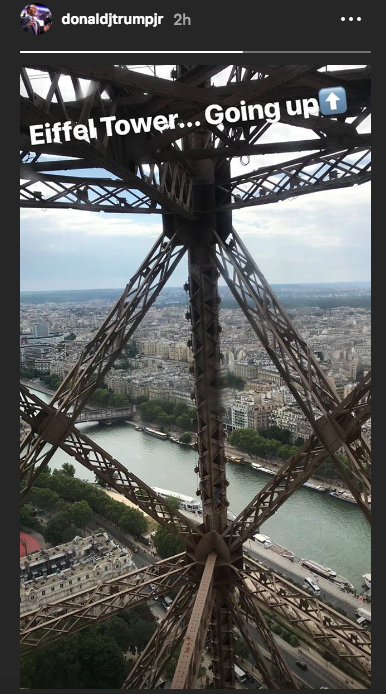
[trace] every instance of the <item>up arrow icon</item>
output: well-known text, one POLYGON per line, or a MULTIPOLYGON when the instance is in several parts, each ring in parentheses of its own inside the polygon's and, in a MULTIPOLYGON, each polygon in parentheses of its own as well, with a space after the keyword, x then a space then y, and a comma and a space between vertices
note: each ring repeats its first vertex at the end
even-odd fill
POLYGON ((340 101, 340 97, 339 97, 333 92, 332 91, 326 99, 326 103, 327 101, 330 105, 331 112, 332 111, 336 111, 337 109, 337 102, 340 101))
POLYGON ((346 92, 343 87, 335 87, 331 88, 324 88, 319 91, 318 95, 321 114, 325 116, 334 116, 345 113, 347 110, 347 101, 346 92))

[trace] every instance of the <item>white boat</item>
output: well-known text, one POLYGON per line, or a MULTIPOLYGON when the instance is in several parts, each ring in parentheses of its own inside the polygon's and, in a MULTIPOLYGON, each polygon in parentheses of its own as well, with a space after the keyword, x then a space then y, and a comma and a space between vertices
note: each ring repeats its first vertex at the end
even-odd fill
POLYGON ((312 560, 306 559, 300 559, 300 563, 307 568, 312 571, 327 579, 333 579, 337 576, 336 572, 327 567, 325 567, 312 560))
POLYGON ((303 486, 304 486, 318 492, 322 493, 326 491, 325 489, 326 488, 321 485, 317 485, 311 482, 308 481, 303 484, 303 486))
POLYGON ((367 587, 371 590, 371 574, 367 574, 363 575, 363 578, 367 587))
POLYGON ((255 533, 257 534, 253 535, 254 540, 266 546, 268 546, 272 544, 272 542, 270 538, 269 537, 259 533, 255 533))
POLYGON ((180 508, 189 511, 193 512, 202 513, 201 504, 195 498, 172 491, 156 487, 152 487, 153 491, 154 491, 160 496, 165 499, 169 497, 174 498, 180 501, 180 508))
POLYGON ((260 465, 256 463, 251 463, 251 467, 254 469, 259 470, 261 469, 261 465, 260 465))

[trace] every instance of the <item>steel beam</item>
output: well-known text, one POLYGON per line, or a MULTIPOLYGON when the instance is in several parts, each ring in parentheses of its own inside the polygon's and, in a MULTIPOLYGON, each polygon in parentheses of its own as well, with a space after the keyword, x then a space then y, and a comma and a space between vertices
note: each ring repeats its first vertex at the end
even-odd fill
POLYGON ((181 589, 164 618, 159 624, 148 644, 137 660, 121 688, 126 689, 155 689, 161 675, 169 661, 177 652, 187 627, 191 610, 194 604, 194 588, 185 587, 181 589))
MULTIPOLYGON (((360 431, 351 429, 348 437, 339 421, 334 420, 333 413, 340 403, 340 399, 304 340, 299 334, 250 254, 234 229, 227 242, 213 229, 217 244, 216 248, 207 246, 216 260, 218 268, 257 336, 319 439, 332 456, 342 446, 352 468, 363 485, 363 491, 366 496, 370 485, 370 462, 368 455, 369 448, 360 431), (359 453, 355 443, 356 439, 364 440, 359 453)), ((357 484, 350 483, 349 490, 358 495, 357 484)))
POLYGON ((236 623, 243 638, 256 662, 257 667, 263 678, 265 683, 269 689, 297 689, 299 688, 288 667, 282 654, 279 649, 262 613, 257 603, 252 601, 249 596, 243 593, 242 598, 245 604, 246 609, 247 619, 251 619, 259 634, 268 653, 268 664, 260 648, 254 639, 248 628, 245 617, 241 613, 240 608, 233 603, 231 606, 236 623))
POLYGON ((194 689, 201 661, 202 652, 204 647, 212 612, 215 597, 213 589, 213 576, 217 558, 215 553, 208 554, 208 556, 198 589, 188 626, 183 641, 179 657, 171 686, 171 689, 194 689))
POLYGON ((291 626, 309 638, 320 644, 333 655, 338 658, 349 659, 351 665, 363 676, 369 679, 371 671, 371 636, 370 632, 360 627, 349 619, 295 585, 248 557, 245 562, 244 570, 234 570, 241 580, 235 579, 243 598, 249 602, 252 600, 275 615, 280 619, 284 619, 291 626))
POLYGON ((187 589, 192 583, 192 563, 183 553, 170 558, 133 571, 90 588, 45 605, 22 615, 20 621, 20 632, 21 654, 25 655, 32 650, 48 645, 61 638, 88 627, 92 624, 108 619, 115 614, 169 591, 181 588, 187 589))
MULTIPOLYGON (((183 539, 187 546, 193 549, 202 535, 202 530, 177 509, 170 506, 167 501, 154 492, 150 486, 146 484, 92 440, 72 425, 67 437, 61 444, 61 448, 66 454, 70 455, 110 487, 114 489, 132 502, 145 513, 170 531, 183 539)), ((43 421, 55 415, 54 408, 41 400, 38 396, 31 394, 25 386, 21 386, 21 415, 24 421, 31 427, 31 431, 26 440, 29 446, 33 445, 34 438, 40 431, 35 429, 37 421, 43 421)))
POLYGON ((287 163, 260 168, 253 172, 216 183, 216 188, 219 192, 217 210, 230 209, 238 209, 275 202, 285 199, 290 199, 309 193, 363 184, 371 180, 371 162, 370 158, 371 150, 367 147, 356 147, 344 148, 340 147, 326 152, 314 153, 293 160, 287 163), (223 189, 224 202, 221 201, 221 193, 223 189), (229 202, 229 191, 232 195, 229 202))
MULTIPOLYGON (((245 541, 253 535, 264 522, 269 519, 293 493, 302 487, 304 483, 315 473, 318 468, 331 454, 320 441, 314 433, 267 483, 229 526, 225 534, 231 538, 232 546, 245 541)), ((369 372, 357 386, 342 402, 335 410, 334 418, 340 420, 347 429, 353 424, 357 430, 368 420, 370 414, 368 404, 371 382, 371 376, 369 372)), ((356 498, 357 502, 369 520, 369 509, 363 498, 363 494, 358 491, 356 498)), ((368 477, 368 466, 363 466, 363 474, 368 477)), ((334 462, 344 468, 338 458, 334 455, 334 462)), ((355 477, 351 477, 350 482, 352 489, 355 482, 355 477)), ((359 455, 357 460, 361 462, 359 455)))
POLYGON ((22 491, 23 498, 41 471, 46 466, 56 450, 66 439, 78 415, 102 380, 157 297, 185 252, 185 247, 175 247, 175 234, 171 240, 161 235, 111 311, 107 318, 80 356, 77 363, 61 384, 50 403, 55 410, 47 418, 35 422, 31 428, 39 435, 23 440, 21 448, 21 478, 25 485, 22 491), (51 448, 46 448, 47 442, 51 448))

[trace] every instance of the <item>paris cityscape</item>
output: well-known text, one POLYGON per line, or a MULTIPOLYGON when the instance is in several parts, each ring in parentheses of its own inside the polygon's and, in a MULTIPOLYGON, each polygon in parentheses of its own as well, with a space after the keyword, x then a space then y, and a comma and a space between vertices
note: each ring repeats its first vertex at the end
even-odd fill
MULTIPOLYGON (((133 422, 115 420, 107 429, 95 423, 78 425, 113 452, 117 435, 119 458, 127 457, 126 446, 130 448, 130 467, 134 472, 136 467, 145 480, 194 499, 196 490, 192 470, 197 458, 193 451, 195 436, 191 424, 192 400, 191 349, 188 345, 190 326, 186 318, 186 298, 183 289, 173 287, 165 289, 129 343, 123 356, 117 360, 105 379, 104 387, 96 392, 94 408, 124 408, 136 402, 133 422), (170 471, 155 472, 156 458, 164 452, 165 443, 133 430, 133 423, 143 426, 150 425, 168 436, 170 471), (182 405, 180 419, 172 423, 165 413, 141 417, 141 405, 151 402, 182 405), (175 446, 184 436, 187 443, 175 446)), ((263 486, 270 470, 275 471, 278 463, 311 434, 311 428, 280 375, 267 358, 239 308, 220 308, 223 392, 223 422, 230 441, 233 432, 249 430, 262 434, 282 430, 286 443, 272 455, 263 452, 256 455, 246 453, 242 446, 227 444, 228 462, 236 476, 237 492, 229 510, 238 512, 253 490, 263 486), (249 469, 249 477, 236 475, 249 469), (266 472, 258 471, 264 462, 266 472)), ((367 527, 354 505, 354 498, 328 464, 320 468, 309 490, 297 492, 302 513, 312 522, 316 502, 326 501, 326 508, 318 508, 322 542, 317 546, 308 542, 300 526, 284 533, 282 527, 289 518, 278 518, 271 531, 266 523, 258 540, 250 544, 269 566, 278 567, 301 584, 315 561, 333 566, 346 589, 329 595, 332 579, 316 567, 315 582, 325 588, 331 602, 355 617, 361 600, 370 601, 371 590, 363 577, 371 574, 367 527), (354 547, 361 547, 362 561, 355 559, 354 547), (303 555, 310 558, 311 565, 302 567, 303 555), (292 574, 290 567, 295 562, 299 570, 292 574), (335 492, 334 507, 327 505, 335 492), (350 602, 348 590, 356 597, 350 602)), ((307 340, 343 400, 371 367, 370 283, 338 285, 309 285, 306 300, 302 286, 279 288, 280 300, 300 304, 288 310, 299 331, 307 340)), ((103 298, 105 290, 81 291, 81 300, 71 301, 72 292, 23 292, 20 315, 20 352, 21 374, 43 399, 48 397, 55 387, 71 371, 79 355, 113 305, 112 299, 103 298)), ((135 554, 129 554, 121 569, 108 569, 107 578, 119 575, 121 571, 142 565, 135 554)), ((23 582, 21 610, 29 610, 28 583, 23 582)), ((52 467, 60 470, 67 460, 63 453, 55 455, 52 467)), ((154 601, 151 609, 157 621, 166 610, 154 601)), ((233 304, 225 287, 219 287, 223 305, 233 304)), ((94 482, 94 475, 86 476, 76 463, 76 475, 94 482)), ((93 585, 92 579, 82 577, 82 588, 93 585)), ((106 529, 112 529, 105 521, 101 541, 106 544, 106 529)), ((363 429, 371 441, 371 425, 369 421, 363 429)), ((21 437, 28 433, 28 427, 21 422, 21 437)), ((137 544, 146 559, 143 539, 137 544)), ((91 544, 87 536, 76 545, 91 544)), ((65 589, 55 594, 57 599, 67 594, 65 589)), ((120 549, 111 551, 120 557, 120 549)), ((130 546, 136 544, 131 535, 130 546)), ((53 586, 59 581, 53 577, 53 586)))
POLYGON ((370 66, 212 66, 35 65, 21 68, 21 142, 20 447, 20 687, 35 689, 371 689, 371 284, 369 280, 370 66), (331 83, 345 85, 348 109, 337 119, 318 114, 279 123, 229 123, 213 130, 199 120, 202 105, 214 100, 232 111, 242 95, 246 103, 303 99, 317 101, 318 90, 329 92, 331 83), (92 140, 36 143, 29 140, 29 128, 61 121, 82 123, 108 113, 129 119, 143 112, 164 117, 175 109, 177 124, 190 133, 152 132, 142 139, 102 138, 96 127, 92 140), (189 106, 189 122, 178 116, 189 106))

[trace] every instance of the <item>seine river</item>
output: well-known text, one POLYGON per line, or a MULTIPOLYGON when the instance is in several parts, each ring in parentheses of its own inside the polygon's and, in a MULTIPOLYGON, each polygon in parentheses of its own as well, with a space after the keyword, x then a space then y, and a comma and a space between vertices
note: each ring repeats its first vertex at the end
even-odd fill
MULTIPOLYGON (((363 574, 370 573, 370 527, 362 514, 356 506, 304 488, 293 494, 281 508, 262 527, 262 532, 275 541, 294 552, 297 557, 315 560, 332 569, 352 582, 357 589, 361 589, 363 574)), ((197 461, 197 452, 168 441, 161 440, 137 431, 129 424, 123 422, 104 427, 94 423, 78 425, 81 430, 111 454, 147 484, 194 496, 197 488, 197 477, 194 472, 197 461)), ((248 466, 239 466, 228 464, 227 476, 229 480, 228 495, 231 511, 237 515, 259 490, 266 484, 269 476, 254 470, 248 466)), ((62 463, 71 460, 75 466, 78 478, 95 481, 94 475, 59 449, 50 463, 51 468, 61 467, 62 463)), ((41 393, 36 394, 48 403, 51 397, 41 393)))

